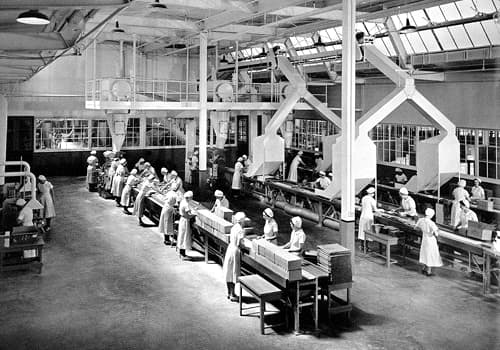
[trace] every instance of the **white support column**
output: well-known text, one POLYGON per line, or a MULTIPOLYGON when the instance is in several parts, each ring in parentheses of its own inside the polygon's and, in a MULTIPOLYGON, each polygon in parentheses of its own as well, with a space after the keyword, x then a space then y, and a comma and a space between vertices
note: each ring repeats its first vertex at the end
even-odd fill
POLYGON ((137 53, 137 36, 138 35, 134 34, 132 35, 133 39, 132 58, 132 69, 131 73, 132 87, 132 105, 135 109, 136 95, 136 79, 137 53))
POLYGON ((342 66, 342 134, 343 138, 341 164, 341 231, 341 244, 351 250, 352 264, 354 268, 354 253, 355 201, 355 182, 353 170, 353 149, 355 137, 355 91, 356 87, 355 82, 355 38, 356 2, 349 0, 343 0, 343 34, 342 49, 343 53, 342 66))
POLYGON ((199 171, 207 171, 207 96, 207 32, 200 32, 199 76, 199 92, 200 100, 199 123, 199 171))
POLYGON ((4 178, 5 172, 6 152, 7 144, 7 126, 8 110, 8 106, 7 99, 2 95, 0 95, 0 186, 3 186, 5 183, 5 176, 4 178))

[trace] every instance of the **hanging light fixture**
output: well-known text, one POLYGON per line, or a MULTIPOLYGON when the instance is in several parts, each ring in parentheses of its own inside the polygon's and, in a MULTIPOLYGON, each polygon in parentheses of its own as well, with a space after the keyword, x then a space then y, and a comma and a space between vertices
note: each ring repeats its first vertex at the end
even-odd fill
POLYGON ((417 31, 417 30, 416 26, 412 25, 410 22, 409 18, 407 16, 406 23, 399 31, 399 32, 404 34, 413 33, 417 31))
POLYGON ((225 54, 224 56, 223 54, 222 60, 221 58, 220 63, 228 63, 228 61, 225 54))
POLYGON ((115 33, 123 33, 125 32, 124 29, 120 28, 119 23, 117 20, 115 23, 115 28, 112 29, 112 32, 115 33))
POLYGON ((50 21, 47 16, 37 10, 30 10, 20 14, 17 18, 16 21, 20 23, 32 25, 46 25, 50 23, 50 21))
POLYGON ((167 6, 164 4, 160 3, 160 1, 159 0, 155 0, 155 2, 150 4, 149 7, 156 9, 167 9, 167 6))
POLYGON ((317 48, 318 47, 325 47, 325 44, 322 42, 321 35, 318 35, 318 38, 316 42, 315 41, 313 46, 317 48))

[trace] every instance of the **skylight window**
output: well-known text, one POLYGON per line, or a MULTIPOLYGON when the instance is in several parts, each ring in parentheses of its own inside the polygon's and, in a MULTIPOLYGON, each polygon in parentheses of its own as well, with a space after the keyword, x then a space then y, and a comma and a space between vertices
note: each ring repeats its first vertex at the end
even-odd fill
POLYGON ((465 29, 463 25, 456 25, 458 26, 454 26, 448 27, 448 28, 456 43, 458 48, 469 48, 473 46, 465 29))

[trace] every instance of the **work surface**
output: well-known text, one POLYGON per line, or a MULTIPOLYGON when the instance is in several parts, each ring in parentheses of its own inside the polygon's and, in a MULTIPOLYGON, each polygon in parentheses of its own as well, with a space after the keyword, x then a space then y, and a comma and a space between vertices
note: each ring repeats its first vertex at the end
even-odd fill
MULTIPOLYGON (((55 186, 57 217, 54 222, 52 239, 45 246, 44 270, 40 276, 29 273, 10 274, 0 280, 0 349, 243 349, 371 349, 454 349, 493 349, 500 341, 498 330, 500 303, 498 296, 483 297, 481 284, 451 272, 436 269, 437 276, 428 278, 420 274, 416 265, 394 266, 389 271, 378 261, 362 256, 355 261, 355 282, 352 294, 354 309, 351 314, 352 324, 346 323, 342 316, 335 318, 331 328, 322 327, 322 336, 282 334, 259 335, 258 318, 238 316, 238 304, 227 301, 221 265, 180 261, 173 248, 165 247, 155 227, 138 227, 136 217, 123 215, 113 201, 107 201, 85 190, 84 179, 50 179, 55 186)), ((314 236, 333 242, 339 238, 335 233, 306 221, 304 227, 309 236, 308 244, 314 245, 314 236)), ((253 201, 231 203, 254 217, 259 217, 262 207, 253 201)), ((277 210, 276 214, 283 232, 279 238, 281 243, 287 239, 289 217, 277 210)))

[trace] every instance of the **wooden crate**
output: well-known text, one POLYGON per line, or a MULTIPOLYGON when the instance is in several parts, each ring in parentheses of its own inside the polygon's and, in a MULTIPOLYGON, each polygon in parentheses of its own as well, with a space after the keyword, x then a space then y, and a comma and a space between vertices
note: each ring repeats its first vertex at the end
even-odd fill
POLYGON ((494 207, 494 202, 490 200, 484 200, 481 199, 477 200, 477 207, 480 209, 488 211, 492 211, 494 207))
POLYGON ((496 227, 495 225, 486 224, 481 222, 469 221, 468 224, 467 237, 490 242, 492 237, 492 234, 496 227))

